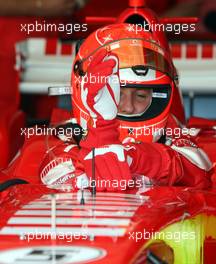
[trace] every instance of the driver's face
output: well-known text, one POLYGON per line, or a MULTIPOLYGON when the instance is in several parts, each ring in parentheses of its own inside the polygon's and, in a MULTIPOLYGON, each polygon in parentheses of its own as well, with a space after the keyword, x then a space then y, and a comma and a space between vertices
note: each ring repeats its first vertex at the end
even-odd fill
POLYGON ((152 99, 152 89, 131 88, 121 88, 120 95, 120 101, 118 109, 118 113, 121 114, 127 115, 140 114, 144 112, 148 108, 151 103, 152 99))

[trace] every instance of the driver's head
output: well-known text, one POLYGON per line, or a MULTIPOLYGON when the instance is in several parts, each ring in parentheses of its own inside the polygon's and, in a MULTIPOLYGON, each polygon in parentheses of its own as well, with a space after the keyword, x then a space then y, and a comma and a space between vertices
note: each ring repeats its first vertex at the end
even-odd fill
MULTIPOLYGON (((118 57, 119 63, 119 72, 121 88, 120 95, 120 102, 118 106, 118 113, 117 117, 120 122, 119 130, 120 134, 120 139, 122 142, 135 141, 157 141, 161 135, 154 131, 165 127, 169 115, 172 102, 172 97, 174 85, 174 81, 175 70, 168 50, 162 45, 160 40, 156 35, 151 32, 147 32, 143 31, 138 33, 131 31, 129 24, 114 24, 99 29, 91 34, 84 42, 81 46, 75 60, 74 66, 82 65, 82 71, 87 72, 92 58, 102 49, 112 52, 118 57), (145 128, 150 128, 150 130, 146 136, 145 132, 145 128)), ((72 83, 72 87, 76 87, 73 91, 72 101, 74 114, 79 124, 85 128, 90 117, 87 110, 83 104, 81 99, 79 85, 72 83)), ((79 74, 74 67, 73 75, 79 74)), ((76 79, 72 77, 72 82, 76 79)))

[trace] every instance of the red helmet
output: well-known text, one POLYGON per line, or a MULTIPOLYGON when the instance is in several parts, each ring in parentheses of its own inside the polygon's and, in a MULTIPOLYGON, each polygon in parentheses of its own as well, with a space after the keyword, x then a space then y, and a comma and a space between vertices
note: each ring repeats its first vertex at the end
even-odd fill
POLYGON ((174 82, 176 72, 169 51, 162 44, 156 33, 142 30, 137 31, 136 25, 128 24, 113 24, 99 29, 91 34, 84 42, 81 46, 75 59, 72 74, 72 103, 74 116, 79 124, 85 129, 90 118, 88 112, 82 103, 80 91, 80 83, 78 77, 88 71, 88 67, 92 59, 101 48, 105 48, 118 56, 119 60, 119 72, 121 89, 127 88, 146 89, 150 90, 151 97, 149 104, 141 113, 129 115, 126 113, 119 113, 117 117, 120 121, 119 131, 120 133, 120 139, 122 142, 135 141, 157 141, 161 136, 161 131, 165 127, 169 115, 172 102, 173 92, 175 83, 174 82))

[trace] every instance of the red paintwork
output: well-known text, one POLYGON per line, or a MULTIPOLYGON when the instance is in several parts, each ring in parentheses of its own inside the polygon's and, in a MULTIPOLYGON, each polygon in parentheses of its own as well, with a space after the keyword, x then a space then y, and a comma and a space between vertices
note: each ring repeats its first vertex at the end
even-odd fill
POLYGON ((197 117, 193 117, 189 119, 188 124, 189 127, 195 127, 199 129, 200 129, 200 131, 197 136, 196 139, 201 148, 203 148, 206 152, 213 163, 214 168, 214 173, 212 177, 215 187, 216 185, 216 120, 210 120, 202 118, 197 117))
MULTIPOLYGON (((130 219, 130 224, 125 227, 125 234, 120 237, 109 237, 104 234, 83 240, 83 239, 74 240, 68 243, 65 239, 55 239, 57 240, 42 239, 38 240, 34 239, 30 241, 20 239, 20 235, 4 235, 3 227, 17 227, 20 229, 19 233, 22 234, 22 230, 32 226, 40 232, 40 228, 46 226, 50 233, 52 232, 51 225, 51 217, 49 213, 45 218, 49 220, 47 225, 40 223, 40 219, 45 217, 32 215, 32 212, 44 205, 35 205, 35 209, 29 209, 29 213, 22 215, 14 216, 15 212, 22 211, 22 207, 32 202, 36 199, 41 199, 42 195, 50 194, 56 192, 39 185, 19 185, 10 188, 7 196, 1 200, 1 207, 0 212, 1 216, 0 223, 0 253, 5 250, 22 248, 36 246, 48 246, 63 245, 84 246, 103 249, 107 252, 106 256, 99 260, 92 262, 97 263, 136 263, 132 261, 139 251, 147 241, 145 238, 138 241, 133 240, 130 235, 134 232, 153 232, 159 230, 168 225, 179 221, 183 219, 191 218, 199 214, 216 215, 216 197, 214 192, 203 192, 181 188, 174 188, 162 187, 153 189, 142 195, 131 195, 131 199, 139 204, 134 214, 130 219), (35 224, 8 223, 15 217, 26 222, 24 218, 39 219, 35 224), (147 200, 142 202, 142 197, 147 200)), ((78 209, 74 209, 76 205, 80 205, 79 199, 76 199, 76 193, 68 193, 63 191, 60 193, 67 193, 67 201, 72 204, 71 215, 69 219, 73 220, 80 216, 84 220, 80 213, 88 209, 98 211, 98 209, 93 209, 93 204, 109 197, 110 205, 112 205, 112 200, 116 197, 120 198, 119 208, 111 211, 117 212, 121 215, 122 211, 129 212, 132 200, 128 200, 124 193, 119 194, 115 193, 98 193, 95 198, 93 197, 78 209), (121 210, 121 203, 128 204, 128 209, 121 210)), ((211 262, 216 258, 213 254, 215 249, 211 245, 205 244, 205 250, 213 256, 211 262)), ((69 231, 73 226, 80 227, 80 225, 75 225, 69 222, 66 226, 69 231)), ((65 199, 57 209, 58 213, 63 210, 58 208, 67 204, 65 199)), ((110 217, 98 216, 90 219, 106 219, 110 217)), ((97 224, 93 225, 89 224, 88 227, 99 228, 97 224)), ((65 226, 57 224, 57 229, 65 226)), ((105 231, 108 227, 106 224, 103 227, 105 231)), ((118 229, 117 224, 112 227, 118 229)), ((40 209, 42 213, 46 209, 40 209)), ((48 198, 45 198, 49 205, 48 198)), ((125 216, 120 219, 126 219, 125 216)), ((119 219, 118 216, 113 218, 119 219)), ((68 210, 63 211, 68 213, 68 210)))
MULTIPOLYGON (((21 31, 21 24, 30 23, 35 23, 36 18, 24 17, 0 17, 0 33, 1 37, 0 46, 0 69, 1 75, 0 98, 0 164, 0 168, 6 167, 10 161, 14 156, 14 154, 18 151, 22 144, 23 139, 20 135, 20 128, 25 126, 25 114, 19 110, 20 99, 19 88, 19 81, 18 74, 17 70, 15 66, 16 62, 15 46, 16 42, 21 41, 29 37, 48 37, 49 33, 42 33, 34 32, 30 36, 25 32, 21 31)), ((43 22, 43 17, 37 20, 43 22)), ((52 36, 55 34, 49 34, 52 36)), ((45 112, 45 109, 42 110, 45 112)))
MULTIPOLYGON (((8 222, 21 207, 44 195, 59 192, 47 188, 39 184, 38 171, 41 158, 46 151, 46 144, 44 144, 44 136, 31 137, 26 143, 22 155, 22 160, 19 167, 16 168, 16 176, 25 179, 31 178, 31 185, 22 185, 11 187, 0 194, 0 255, 3 250, 22 248, 34 246, 74 245, 101 248, 107 250, 107 255, 101 259, 93 262, 100 263, 133 263, 134 257, 147 241, 142 239, 138 242, 129 239, 129 232, 143 232, 144 229, 151 232, 159 230, 168 225, 182 220, 183 216, 188 213, 187 219, 199 214, 216 215, 216 193, 212 190, 208 192, 186 188, 162 187, 157 187, 142 195, 150 197, 146 201, 135 210, 135 213, 130 220, 130 225, 126 227, 125 235, 121 237, 109 237, 105 235, 93 237, 95 239, 77 240, 69 243, 65 240, 33 240, 29 242, 20 239, 19 235, 6 235, 2 234, 3 227, 9 226, 17 226, 21 229, 32 225, 26 224, 9 224, 8 222)), ((197 127, 202 128, 196 138, 201 147, 206 151, 215 166, 216 162, 216 131, 213 127, 216 123, 198 119, 194 119, 189 122, 190 127, 197 127)), ((174 94, 174 104, 171 111, 184 123, 185 119, 183 106, 180 97, 178 89, 174 94)), ((205 263, 215 263, 215 247, 212 247, 213 243, 206 243, 213 240, 210 236, 205 244, 205 263)), ((7 109, 8 113, 4 113, 5 119, 0 124, 1 131, 4 131, 5 125, 8 120, 13 120, 13 112, 7 109)), ((6 131, 0 147, 9 155, 8 143, 5 139, 7 135, 6 131)), ((9 121, 8 130, 12 132, 11 138, 17 139, 14 134, 18 126, 12 126, 9 121)), ((117 194, 99 194, 93 199, 96 203, 101 195, 102 199, 107 195, 113 197, 117 194)), ((62 49, 62 54, 66 54, 72 51, 69 46, 62 49)), ((39 223, 43 216, 38 215, 38 222, 33 226, 39 228, 43 225, 39 223)), ((122 192, 119 197, 127 204, 128 201, 122 192)), ((54 146, 58 140, 49 142, 49 147, 54 146)), ((8 176, 1 174, 1 181, 4 182, 8 176)), ((133 199, 140 201, 141 197, 134 194, 133 199)), ((53 53, 52 47, 47 47, 47 53, 53 53)), ((71 198, 72 205, 79 204, 76 200, 71 198)), ((31 210, 26 213, 27 218, 31 217, 31 210)), ((203 53, 210 57, 208 49, 203 53)), ((126 18, 126 12, 122 15, 121 19, 126 18)), ((149 11, 145 12, 151 17, 152 13, 149 11)), ((216 180, 216 172, 211 179, 216 180)), ((76 213, 83 218, 80 213, 80 209, 76 213)), ((71 196, 76 197, 76 193, 71 193, 71 196)), ((6 111, 4 106, 2 104, 2 111, 6 111)), ((17 119, 21 120, 21 116, 17 115, 17 119)), ((10 174, 10 169, 4 172, 10 174)), ((180 53, 178 47, 177 57, 180 53)), ((109 199, 111 205, 113 199, 109 199)), ((78 216, 70 218, 74 220, 78 216)), ((83 205, 83 209, 88 205, 83 205)), ((18 216, 21 220, 23 216, 18 216)), ((45 211, 40 208, 41 212, 45 211)), ((16 163, 12 166, 16 167, 16 163)), ((58 208, 57 212, 61 211, 58 208)), ((104 225, 105 229, 108 226, 104 225)), ((0 259, 1 263, 4 260, 0 259)))
POLYGON ((9 104, 9 102, 0 102, 0 147, 1 145, 0 152, 0 168, 4 168, 8 166, 9 161, 13 158, 19 149, 22 145, 24 140, 24 136, 21 136, 20 131, 22 127, 25 127, 25 116, 23 112, 18 110, 14 106, 9 104))

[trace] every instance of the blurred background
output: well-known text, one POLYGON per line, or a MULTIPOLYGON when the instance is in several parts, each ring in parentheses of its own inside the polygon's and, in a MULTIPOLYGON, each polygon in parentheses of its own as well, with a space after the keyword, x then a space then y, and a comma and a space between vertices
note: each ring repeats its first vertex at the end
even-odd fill
MULTIPOLYGON (((24 126, 31 126, 35 124, 45 124, 49 122, 52 109, 58 107, 71 110, 70 96, 48 97, 48 86, 69 86, 71 69, 75 52, 76 42, 88 36, 92 31, 105 24, 99 21, 94 23, 90 19, 86 21, 86 17, 108 17, 112 22, 129 7, 128 0, 109 1, 93 0, 18 0, 5 1, 0 0, 0 74, 1 78, 0 97, 0 139, 2 147, 6 148, 0 166, 6 164, 16 153, 23 140, 19 135, 20 128, 24 126), (73 30, 72 34, 68 34, 65 30, 48 31, 42 30, 28 32, 24 29, 26 25, 36 25, 36 23, 43 25, 51 24, 60 25, 86 24, 85 30, 73 30)), ((160 18, 171 17, 198 17, 199 21, 194 32, 182 32, 178 34, 171 33, 167 34, 173 56, 174 62, 179 72, 180 78, 180 87, 183 93, 186 117, 195 116, 216 119, 216 4, 216 0, 147 0, 145 4, 154 11, 160 18)), ((129 3, 138 3, 141 1, 133 0, 129 3)), ((139 16, 135 20, 139 22, 139 16)))

